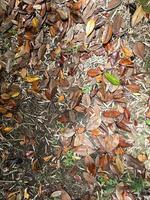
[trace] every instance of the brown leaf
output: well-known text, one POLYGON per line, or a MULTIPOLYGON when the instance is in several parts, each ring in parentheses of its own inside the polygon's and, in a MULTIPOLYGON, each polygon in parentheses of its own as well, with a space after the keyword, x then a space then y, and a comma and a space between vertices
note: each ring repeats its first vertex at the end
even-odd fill
POLYGON ((71 200, 71 198, 67 192, 63 190, 61 194, 61 200, 71 200))
POLYGON ((66 9, 57 9, 57 11, 62 21, 63 20, 64 21, 68 19, 69 17, 69 11, 66 9))
POLYGON ((112 36, 112 25, 110 24, 106 24, 104 28, 104 30, 102 36, 102 43, 104 44, 108 43, 112 36))
POLYGON ((132 84, 127 85, 128 90, 133 93, 138 93, 140 90, 140 86, 134 83, 132 84))
POLYGON ((99 127, 101 123, 101 119, 100 116, 94 115, 96 116, 92 116, 89 120, 88 125, 87 123, 86 129, 89 131, 91 131, 98 128, 99 127))
POLYGON ((98 164, 98 168, 99 166, 101 170, 106 170, 106 166, 107 167, 109 160, 108 162, 108 157, 106 153, 105 155, 104 155, 100 157, 99 156, 98 164))
POLYGON ((44 44, 42 45, 41 46, 38 51, 38 58, 39 60, 43 59, 44 55, 46 51, 46 45, 44 44))
POLYGON ((104 140, 104 143, 102 144, 104 147, 104 148, 107 152, 111 152, 118 146, 119 142, 119 136, 117 134, 113 134, 113 135, 106 136, 104 140))
POLYGON ((82 99, 82 105, 87 108, 89 108, 91 104, 91 99, 89 94, 83 94, 82 99))
POLYGON ((104 117, 116 118, 117 117, 121 114, 119 111, 115 110, 106 110, 108 111, 104 111, 103 114, 104 117))
POLYGON ((125 57, 132 57, 133 56, 133 52, 132 51, 129 47, 124 44, 123 44, 121 48, 122 51, 125 57))
POLYGON ((124 155, 123 156, 123 157, 125 160, 128 166, 130 166, 134 168, 135 169, 144 170, 144 164, 137 159, 130 155, 126 154, 124 155))
POLYGON ((117 7, 121 4, 121 0, 111 0, 108 4, 107 10, 111 10, 117 7))
POLYGON ((138 6, 132 17, 131 23, 132 27, 136 26, 143 18, 145 14, 144 10, 143 9, 141 4, 139 7, 138 6))
POLYGON ((96 180, 93 176, 86 172, 83 172, 83 175, 84 179, 89 183, 87 184, 92 184, 96 183, 96 180))
POLYGON ((112 26, 113 32, 114 34, 118 34, 120 30, 122 22, 122 18, 120 14, 116 14, 118 15, 115 15, 113 25, 112 24, 113 28, 112 26))
POLYGON ((120 65, 131 66, 134 64, 130 58, 128 58, 124 57, 126 58, 121 58, 119 62, 120 65))
POLYGON ((122 161, 118 155, 116 158, 116 165, 120 173, 123 173, 124 171, 124 165, 122 161))
POLYGON ((88 155, 88 156, 85 157, 84 161, 87 168, 90 173, 94 176, 96 175, 96 168, 95 163, 92 157, 88 155))
POLYGON ((93 78, 94 77, 98 76, 100 72, 100 69, 98 68, 94 68, 96 69, 89 69, 87 72, 87 74, 88 76, 93 78))
POLYGON ((136 42, 134 45, 133 50, 134 54, 142 59, 144 58, 144 54, 145 46, 142 42, 136 42))

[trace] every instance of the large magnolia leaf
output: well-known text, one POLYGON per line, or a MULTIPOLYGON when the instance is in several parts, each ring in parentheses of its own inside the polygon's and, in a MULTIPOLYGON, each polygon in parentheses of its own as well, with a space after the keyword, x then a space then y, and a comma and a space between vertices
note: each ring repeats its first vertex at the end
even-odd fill
POLYGON ((132 17, 131 23, 132 27, 136 26, 143 18, 145 14, 144 10, 143 10, 142 6, 139 6, 136 10, 132 17))

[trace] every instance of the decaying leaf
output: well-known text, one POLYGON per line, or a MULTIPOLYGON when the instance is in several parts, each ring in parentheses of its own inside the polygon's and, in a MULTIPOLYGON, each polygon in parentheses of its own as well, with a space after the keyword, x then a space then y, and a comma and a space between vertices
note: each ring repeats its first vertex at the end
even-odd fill
POLYGON ((132 27, 136 26, 143 18, 145 14, 145 13, 141 5, 136 9, 136 10, 133 15, 132 18, 131 23, 132 27))
POLYGON ((111 152, 118 146, 119 142, 119 135, 115 134, 108 136, 105 137, 104 142, 103 144, 102 144, 107 152, 111 152))
POLYGON ((69 194, 65 191, 63 190, 61 194, 61 200, 71 200, 71 198, 69 194))
POLYGON ((87 72, 87 74, 88 76, 93 78, 94 77, 98 76, 100 73, 100 69, 98 68, 94 68, 96 69, 89 69, 87 72))
POLYGON ((95 22, 96 22, 95 18, 92 18, 87 22, 86 27, 86 36, 89 36, 93 31, 95 27, 95 22))
POLYGON ((102 36, 102 43, 104 44, 108 43, 112 36, 112 25, 110 24, 106 24, 104 28, 104 30, 102 36))
POLYGON ((144 54, 145 46, 142 42, 136 42, 134 45, 133 50, 134 54, 142 59, 144 58, 144 54))
POLYGON ((94 115, 96 116, 94 116, 90 118, 88 123, 86 127, 87 130, 90 131, 91 131, 98 128, 99 127, 101 123, 101 119, 100 116, 94 115))
POLYGON ((120 14, 116 14, 118 15, 115 15, 114 20, 112 27, 113 31, 114 34, 118 34, 120 30, 122 22, 122 18, 120 14))

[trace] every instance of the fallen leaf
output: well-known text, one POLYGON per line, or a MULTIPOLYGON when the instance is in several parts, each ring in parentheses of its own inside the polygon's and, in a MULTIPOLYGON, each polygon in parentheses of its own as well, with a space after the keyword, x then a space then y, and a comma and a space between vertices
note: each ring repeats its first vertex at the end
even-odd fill
POLYGON ((92 18, 87 22, 86 27, 86 36, 88 37, 93 31, 95 27, 96 22, 95 24, 96 21, 95 18, 92 18))
POLYGON ((119 156, 117 156, 115 162, 116 160, 116 165, 120 173, 123 173, 124 171, 124 165, 122 161, 119 156))
POLYGON ((10 126, 6 127, 3 127, 2 130, 4 133, 10 133, 13 129, 13 127, 8 127, 10 126))
POLYGON ((25 78, 27 74, 27 72, 26 68, 22 68, 20 72, 20 76, 23 78, 25 78))
POLYGON ((63 102, 65 98, 64 95, 60 95, 58 98, 58 102, 63 102))
POLYGON ((134 54, 142 59, 144 58, 144 54, 145 46, 142 42, 136 42, 134 45, 133 50, 134 54))
POLYGON ((28 194, 27 188, 25 188, 24 193, 24 199, 29 199, 30 197, 29 192, 28 194))
POLYGON ((25 77, 25 81, 29 83, 36 82, 34 81, 40 80, 40 77, 36 75, 28 75, 25 77))
POLYGON ((148 159, 146 155, 144 154, 139 154, 138 157, 137 157, 140 162, 144 162, 148 159))
POLYGON ((10 95, 6 93, 2 93, 4 94, 1 94, 1 99, 6 100, 10 99, 10 95))
POLYGON ((96 183, 96 181, 95 177, 94 177, 90 174, 86 172, 83 172, 83 175, 84 179, 89 183, 87 184, 92 184, 96 183))
POLYGON ((145 14, 145 13, 141 5, 138 7, 137 8, 132 17, 131 23, 132 27, 136 26, 143 18, 145 14))
POLYGON ((95 163, 92 157, 88 155, 88 156, 85 157, 84 161, 85 165, 87 168, 89 173, 93 175, 94 177, 96 174, 96 168, 95 163))
POLYGON ((90 118, 88 123, 86 127, 87 130, 90 131, 91 131, 98 128, 100 126, 101 122, 101 117, 96 115, 90 118))
POLYGON ((96 69, 89 69, 87 72, 87 74, 88 76, 93 78, 99 75, 100 71, 100 69, 98 68, 94 68, 96 69))
POLYGON ((133 54, 132 50, 128 47, 124 45, 122 45, 121 49, 125 57, 129 57, 129 58, 133 56, 133 54))
POLYGON ((38 28, 39 22, 38 18, 34 17, 31 22, 33 27, 36 29, 38 28))
POLYGON ((118 134, 114 134, 112 135, 106 136, 104 140, 104 143, 102 144, 104 147, 104 148, 107 152, 111 152, 118 146, 119 142, 119 138, 118 134))
POLYGON ((113 9, 117 7, 121 4, 121 0, 113 0, 109 1, 107 9, 108 11, 113 9))
POLYGON ((91 131, 92 136, 97 136, 101 135, 101 132, 98 128, 91 131))
POLYGON ((71 198, 67 192, 63 190, 61 194, 61 200, 71 200, 71 198))
POLYGON ((108 111, 104 111, 103 114, 104 117, 116 118, 117 117, 121 114, 119 111, 115 110, 106 110, 108 111))
POLYGON ((69 12, 66 8, 64 9, 57 9, 57 11, 61 19, 61 20, 66 21, 64 20, 68 20, 69 16, 69 12))
POLYGON ((122 22, 122 18, 120 14, 116 14, 113 21, 112 29, 114 34, 118 34, 120 30, 122 22))
POLYGON ((128 66, 132 66, 134 64, 130 58, 124 57, 126 58, 121 58, 119 62, 120 65, 128 66))
POLYGON ((59 197, 60 195, 61 197, 62 191, 60 190, 53 192, 50 197, 55 198, 59 197))
POLYGON ((89 94, 83 94, 82 99, 82 104, 85 108, 89 108, 91 104, 91 99, 89 94))
POLYGON ((128 90, 133 93, 138 93, 140 90, 140 86, 134 83, 132 84, 127 85, 128 90))
POLYGON ((104 75, 105 77, 111 84, 116 85, 120 85, 120 80, 114 75, 109 72, 105 72, 104 75))
POLYGON ((104 30, 102 36, 102 43, 104 44, 108 43, 112 36, 112 25, 110 24, 106 24, 104 28, 104 30))
POLYGON ((0 112, 1 114, 5 114, 7 111, 7 109, 3 107, 0 106, 0 112))
POLYGON ((107 166, 109 162, 108 159, 108 155, 106 154, 104 155, 100 157, 99 156, 98 163, 98 167, 100 167, 100 169, 105 171, 107 166))
POLYGON ((47 162, 52 158, 52 155, 47 156, 43 157, 43 159, 46 163, 47 162))

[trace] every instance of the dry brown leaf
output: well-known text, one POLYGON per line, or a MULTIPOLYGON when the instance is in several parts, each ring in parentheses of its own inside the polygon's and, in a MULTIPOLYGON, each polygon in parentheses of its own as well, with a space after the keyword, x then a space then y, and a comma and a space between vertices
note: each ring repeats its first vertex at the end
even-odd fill
POLYGON ((121 4, 121 0, 111 0, 108 4, 107 10, 110 10, 115 8, 121 4))
POLYGON ((91 104, 91 99, 89 94, 83 94, 82 99, 82 104, 85 108, 89 108, 91 104))
POLYGON ((133 53, 131 49, 125 45, 122 45, 121 49, 125 57, 132 57, 133 55, 133 53))
POLYGON ((136 26, 143 18, 145 14, 145 13, 141 5, 136 9, 136 10, 133 15, 132 18, 131 23, 132 27, 136 26))
POLYGON ((118 155, 116 158, 116 165, 120 173, 123 173, 124 171, 124 164, 118 155))
POLYGON ((105 149, 107 152, 111 152, 118 146, 119 142, 119 136, 116 134, 112 134, 114 135, 106 136, 104 140, 104 144, 103 144, 105 149))
POLYGON ((120 65, 128 66, 132 66, 134 64, 130 58, 128 58, 124 57, 126 58, 121 58, 119 62, 120 65))
POLYGON ((83 172, 83 175, 84 179, 89 183, 87 184, 92 184, 96 183, 96 180, 93 176, 86 172, 83 172))
POLYGON ((88 123, 86 127, 87 130, 90 131, 91 131, 98 128, 99 127, 101 123, 101 119, 100 116, 94 115, 96 116, 94 116, 90 118, 88 123))
POLYGON ((104 30, 102 36, 102 43, 104 44, 108 43, 112 36, 112 25, 110 24, 106 24, 104 28, 104 30))
POLYGON ((38 58, 39 60, 43 59, 44 55, 46 51, 46 45, 44 44, 42 45, 41 45, 38 51, 38 58))
POLYGON ((93 31, 95 27, 96 22, 95 24, 96 21, 95 18, 92 18, 87 22, 86 27, 86 36, 88 37, 93 31))
POLYGON ((88 76, 93 78, 99 75, 100 71, 100 69, 99 68, 95 68, 93 69, 89 69, 87 72, 87 74, 88 76))
POLYGON ((144 54, 145 46, 142 42, 136 42, 134 45, 133 50, 134 54, 142 59, 144 58, 144 54))
POLYGON ((122 18, 120 14, 116 14, 118 15, 115 15, 113 25, 112 24, 113 28, 112 26, 113 32, 114 34, 118 34, 120 30, 122 22, 122 18))
POLYGON ((27 72, 26 68, 22 68, 20 72, 20 76, 23 78, 25 78, 27 74, 27 72))
POLYGON ((133 93, 138 93, 140 90, 140 86, 134 83, 132 84, 127 85, 128 90, 133 93))
POLYGON ((1 114, 5 114, 7 111, 7 109, 1 106, 0 107, 0 112, 1 114))
POLYGON ((86 156, 84 160, 85 164, 85 165, 90 173, 94 176, 96 175, 96 168, 95 163, 92 157, 88 155, 89 156, 86 156))
POLYGON ((104 117, 116 118, 117 117, 121 114, 119 111, 115 110, 106 110, 108 111, 104 111, 103 114, 104 117))
POLYGON ((67 192, 63 190, 61 194, 61 200, 71 200, 71 198, 67 192))

